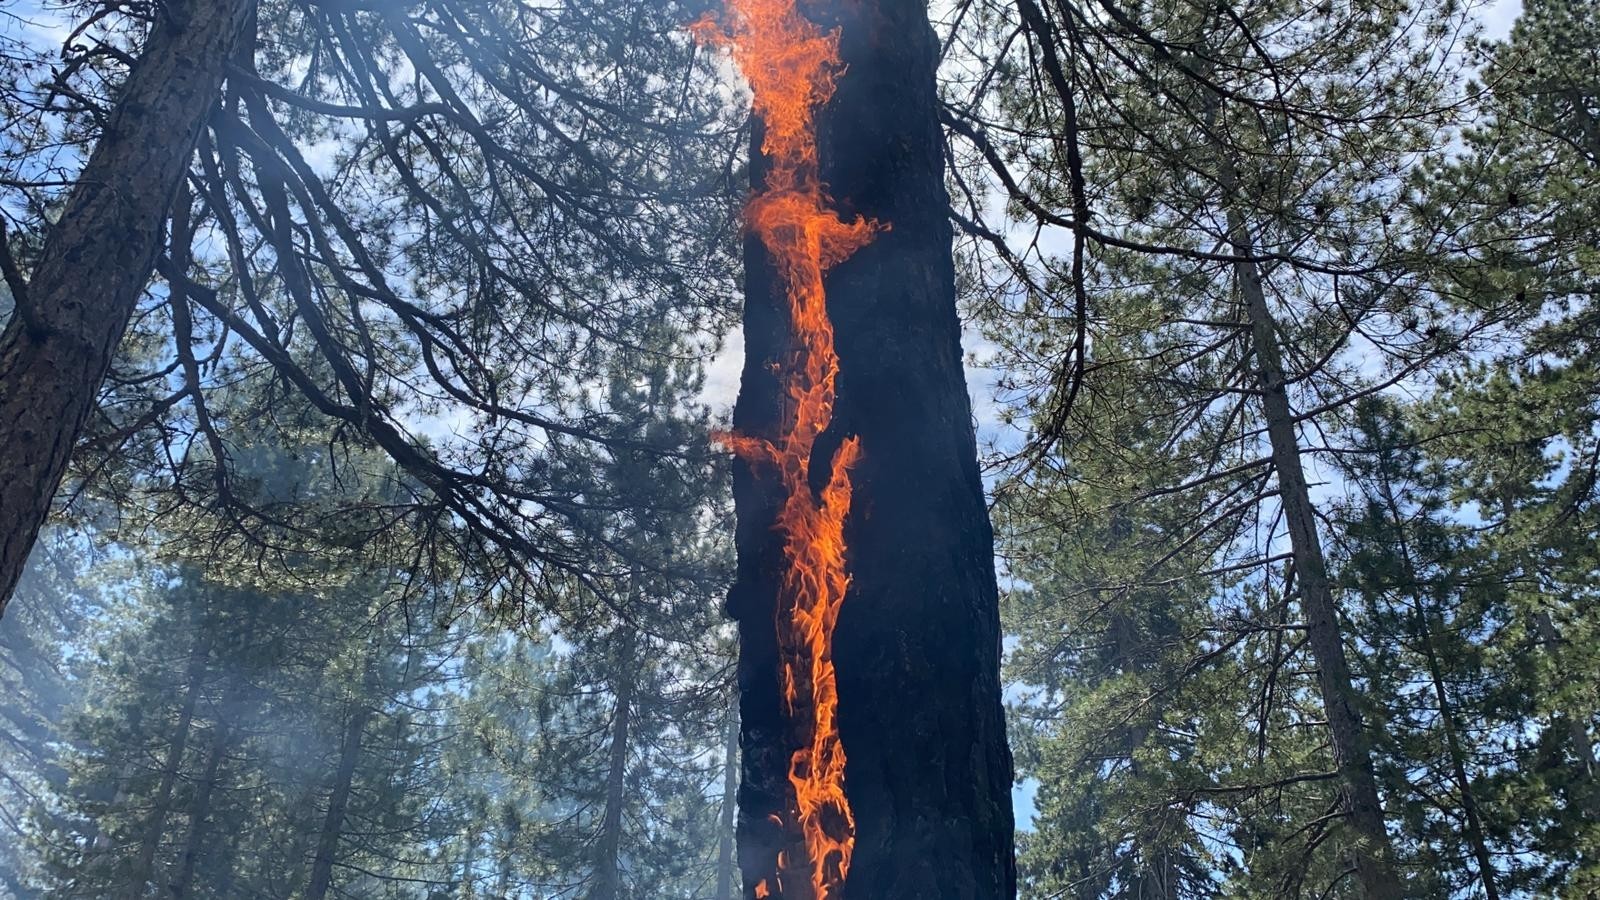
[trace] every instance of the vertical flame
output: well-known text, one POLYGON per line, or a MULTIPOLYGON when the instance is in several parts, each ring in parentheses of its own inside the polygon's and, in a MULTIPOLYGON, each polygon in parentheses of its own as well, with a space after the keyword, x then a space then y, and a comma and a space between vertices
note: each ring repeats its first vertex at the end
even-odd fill
MULTIPOLYGON (((802 836, 813 899, 836 897, 849 869, 854 841, 854 818, 844 790, 845 755, 837 731, 837 688, 832 655, 833 636, 848 584, 843 527, 851 502, 850 469, 860 456, 859 439, 850 436, 834 453, 820 494, 811 487, 811 466, 815 442, 832 421, 838 365, 833 328, 825 310, 824 272, 870 241, 879 224, 860 219, 845 222, 833 208, 819 177, 815 113, 830 99, 841 71, 837 33, 826 33, 799 13, 795 0, 728 0, 726 21, 720 26, 703 22, 694 27, 701 38, 727 47, 752 90, 754 110, 765 126, 762 151, 769 165, 764 188, 750 199, 745 212, 746 225, 766 246, 788 302, 794 344, 777 368, 786 404, 780 432, 772 439, 734 433, 723 437, 730 449, 749 462, 775 468, 786 495, 774 526, 783 535, 785 559, 777 606, 779 675, 788 717, 803 737, 792 755, 788 776, 794 792, 793 805, 782 825, 802 836)), ((772 880, 757 883, 756 896, 799 896, 804 889, 784 884, 784 870, 802 867, 786 853, 779 853, 772 880)))

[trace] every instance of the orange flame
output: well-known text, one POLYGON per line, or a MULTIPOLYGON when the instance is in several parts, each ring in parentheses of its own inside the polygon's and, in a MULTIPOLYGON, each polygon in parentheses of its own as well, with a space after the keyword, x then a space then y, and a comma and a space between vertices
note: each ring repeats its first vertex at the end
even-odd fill
MULTIPOLYGON (((832 324, 826 313, 823 273, 869 242, 881 225, 861 219, 845 222, 833 208, 819 177, 815 113, 830 100, 843 67, 838 58, 838 33, 825 33, 798 12, 794 0, 728 0, 726 21, 720 26, 702 21, 694 29, 701 38, 728 47, 752 91, 754 110, 766 126, 761 150, 769 165, 764 189, 751 198, 745 212, 746 224, 767 249, 788 302, 794 346, 777 368, 786 403, 786 421, 774 439, 732 433, 722 438, 739 457, 775 468, 786 494, 774 527, 783 535, 786 567, 779 584, 777 623, 780 678, 787 714, 805 736, 791 758, 788 777, 796 796, 785 827, 800 831, 805 847, 813 899, 835 897, 849 870, 856 824, 844 790, 845 755, 837 730, 837 687, 832 654, 833 635, 848 584, 843 527, 852 500, 849 472, 861 453, 857 437, 846 438, 829 461, 828 479, 819 496, 811 487, 810 472, 816 440, 832 422, 838 365, 832 324)), ((773 882, 783 895, 783 872, 792 861, 780 852, 773 882)), ((773 887, 765 879, 756 886, 757 897, 769 896, 773 887)))

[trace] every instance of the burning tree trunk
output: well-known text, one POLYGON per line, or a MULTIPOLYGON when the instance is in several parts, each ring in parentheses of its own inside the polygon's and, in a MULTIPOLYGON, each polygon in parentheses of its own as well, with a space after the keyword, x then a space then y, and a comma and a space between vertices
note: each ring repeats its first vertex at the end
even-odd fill
POLYGON ((790 0, 730 0, 724 41, 750 83, 760 127, 752 165, 756 191, 748 211, 746 360, 730 443, 742 461, 735 479, 740 570, 728 604, 739 625, 743 764, 739 856, 747 896, 795 898, 1001 898, 1015 895, 1011 774, 999 685, 999 626, 992 549, 963 377, 935 89, 936 41, 920 2, 864 0, 835 9, 795 8, 790 0))

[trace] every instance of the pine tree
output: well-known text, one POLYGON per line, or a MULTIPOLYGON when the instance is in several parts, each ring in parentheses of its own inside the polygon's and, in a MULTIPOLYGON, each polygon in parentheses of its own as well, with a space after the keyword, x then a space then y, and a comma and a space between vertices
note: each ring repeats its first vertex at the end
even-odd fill
POLYGON ((1130 466, 1123 498, 1155 499, 1194 493, 1199 516, 1173 525, 1167 548, 1211 552, 1197 570, 1230 572, 1235 580, 1211 602, 1229 612, 1235 591, 1256 594, 1241 629, 1223 619, 1213 629, 1284 636, 1287 649, 1251 638, 1227 647, 1251 671, 1263 665, 1260 721, 1275 702, 1286 706, 1279 772, 1258 787, 1298 778, 1298 821, 1278 830, 1272 807, 1241 824, 1246 877, 1375 897, 1400 896, 1405 878, 1386 820, 1363 689, 1350 664, 1360 648, 1328 564, 1327 534, 1317 512, 1319 467, 1344 447, 1338 417, 1361 398, 1439 367, 1481 325, 1427 294, 1425 276, 1406 264, 1446 236, 1406 213, 1408 194, 1397 178, 1452 120, 1458 98, 1449 47, 1465 23, 1453 4, 1347 3, 1022 3, 986 6, 966 36, 981 75, 953 93, 946 124, 970 155, 957 173, 974 199, 991 178, 1007 193, 1006 226, 995 225, 979 203, 966 217, 982 288, 995 288, 981 309, 1001 344, 1000 364, 1032 436, 1017 489, 1079 466, 1077 443, 1105 446, 1100 418, 1073 410, 1105 382, 1140 377, 1153 427, 1166 429, 1148 441, 1186 463, 1159 481, 1130 466), (1325 730, 1327 759, 1317 759, 1319 742, 1302 740, 1307 721, 1325 730), (1289 835, 1304 837, 1317 866, 1296 859, 1289 835), (1338 809, 1317 808, 1316 793, 1335 786, 1338 809), (1278 680, 1287 671, 1315 677, 1314 696, 1296 679, 1278 680), (1148 334, 1133 347, 1118 338, 1141 326, 1148 334), (1011 242, 1008 226, 1036 238, 1011 242), (1322 711, 1302 716, 1312 695, 1322 711))

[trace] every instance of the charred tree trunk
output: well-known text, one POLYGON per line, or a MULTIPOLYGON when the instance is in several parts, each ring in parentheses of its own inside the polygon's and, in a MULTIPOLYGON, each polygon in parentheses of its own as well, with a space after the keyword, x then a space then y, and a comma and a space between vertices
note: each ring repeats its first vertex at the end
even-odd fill
POLYGON ((730 710, 726 726, 724 770, 722 807, 720 813, 716 900, 733 900, 736 882, 734 845, 737 807, 736 798, 738 788, 739 744, 739 719, 735 710, 730 710))
MULTIPOLYGON (((829 273, 825 283, 839 366, 833 421, 814 446, 812 473, 826 479, 834 453, 848 436, 859 437, 861 458, 852 471, 853 499, 844 532, 850 587, 843 602, 830 656, 837 672, 839 734, 846 760, 844 787, 855 818, 855 846, 842 896, 856 900, 990 900, 1014 897, 1012 762, 1006 738, 999 677, 1000 633, 991 530, 982 491, 970 405, 964 382, 935 84, 937 42, 923 4, 914 0, 863 0, 802 10, 825 28, 839 27, 844 72, 832 101, 818 113, 821 178, 846 218, 861 215, 890 227, 829 273)), ((773 528, 782 490, 775 474, 741 462, 736 465, 738 576, 728 602, 740 630, 739 686, 743 752, 738 854, 746 898, 769 889, 775 855, 794 846, 771 817, 788 809, 791 744, 780 689, 775 619, 784 544, 773 528)), ((790 350, 788 312, 764 245, 754 239, 747 245, 746 357, 733 425, 743 435, 766 435, 779 428, 784 413, 776 366, 790 350)), ((759 187, 770 170, 757 140, 752 172, 759 187)), ((810 897, 809 884, 796 884, 786 898, 810 897)))
MULTIPOLYGON (((1270 447, 1301 597, 1308 641, 1316 662, 1344 813, 1354 838, 1349 848, 1361 889, 1368 900, 1397 900, 1402 896, 1377 784, 1370 742, 1363 726, 1343 641, 1343 634, 1302 463, 1294 413, 1290 405, 1274 321, 1256 264, 1247 260, 1234 263, 1249 323, 1270 447)), ((1254 256, 1254 246, 1241 216, 1232 208, 1237 179, 1224 161, 1222 183, 1228 198, 1227 220, 1232 253, 1242 257, 1254 256)))
POLYGON ((225 63, 254 6, 254 0, 161 3, 144 54, 128 78, 107 125, 46 241, 29 285, 7 266, 17 311, 0 335, 0 444, 6 451, 0 470, 0 615, 13 591, 119 343, 154 264, 171 199, 189 164, 197 135, 220 90, 225 63))
POLYGON ((180 773, 198 701, 206 674, 209 649, 203 636, 197 634, 194 638, 186 673, 186 686, 177 722, 163 759, 161 773, 151 811, 142 828, 142 837, 128 884, 126 897, 141 898, 153 873, 156 858, 170 812, 173 791, 180 773))

